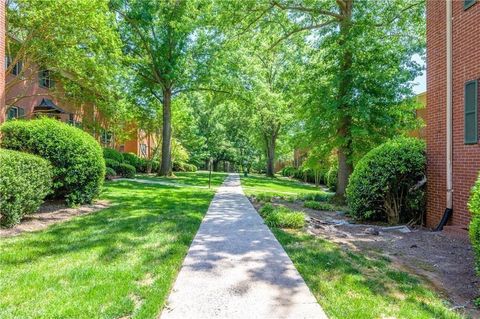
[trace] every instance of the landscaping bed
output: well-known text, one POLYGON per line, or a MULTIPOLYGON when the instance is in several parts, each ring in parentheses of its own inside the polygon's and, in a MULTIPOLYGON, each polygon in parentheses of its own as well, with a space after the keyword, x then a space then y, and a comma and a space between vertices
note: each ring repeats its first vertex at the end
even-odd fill
MULTIPOLYGON (((344 207, 336 207, 328 212, 304 207, 306 197, 293 180, 291 190, 284 184, 282 191, 297 193, 297 198, 287 196, 283 193, 264 195, 264 188, 261 184, 261 178, 257 177, 255 181, 258 186, 244 189, 257 211, 265 204, 286 207, 293 211, 300 211, 306 213, 307 225, 304 229, 296 230, 270 227, 293 261, 321 305, 331 318, 461 318, 465 316, 478 317, 478 312, 473 308, 472 301, 477 295, 478 282, 474 272, 473 255, 469 243, 456 238, 450 238, 444 233, 433 233, 425 229, 392 228, 380 223, 368 225, 357 224, 343 212, 344 207)), ((265 178, 265 184, 272 183, 270 179, 265 178)), ((318 194, 325 193, 317 189, 318 194)))
POLYGON ((67 221, 77 216, 93 213, 106 208, 110 205, 109 201, 103 200, 97 200, 94 204, 82 205, 83 206, 73 208, 67 207, 63 201, 48 201, 43 204, 37 212, 25 216, 20 223, 11 228, 0 228, 0 237, 9 237, 18 235, 23 233, 36 231, 44 229, 53 224, 67 221))

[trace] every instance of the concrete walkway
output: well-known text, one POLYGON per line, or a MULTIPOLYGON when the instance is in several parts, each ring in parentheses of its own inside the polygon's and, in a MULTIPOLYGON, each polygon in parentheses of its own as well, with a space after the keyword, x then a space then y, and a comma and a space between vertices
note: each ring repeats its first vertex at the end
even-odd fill
POLYGON ((327 318, 296 269, 288 256, 243 193, 238 175, 231 173, 217 192, 184 261, 183 265, 161 317, 165 319, 210 318, 327 318))

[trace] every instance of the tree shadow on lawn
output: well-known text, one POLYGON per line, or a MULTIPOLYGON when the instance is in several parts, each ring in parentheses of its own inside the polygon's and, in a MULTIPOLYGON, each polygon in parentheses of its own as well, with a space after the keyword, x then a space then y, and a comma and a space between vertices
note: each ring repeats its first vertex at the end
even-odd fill
POLYGON ((273 186, 272 192, 274 192, 276 188, 280 187, 281 188, 287 188, 293 191, 323 191, 313 185, 306 185, 294 180, 287 180, 274 177, 257 176, 253 175, 249 175, 247 178, 242 176, 241 180, 244 187, 251 188, 268 188, 273 186))
MULTIPOLYGON (((4 239, 0 242, 0 266, 2 270, 0 277, 0 293, 6 298, 12 299, 15 294, 18 304, 9 306, 20 311, 16 317, 31 317, 36 308, 47 309, 61 316, 63 310, 70 308, 87 307, 83 304, 87 301, 89 311, 81 312, 82 316, 97 315, 104 305, 111 305, 112 317, 131 311, 148 311, 153 314, 159 311, 185 255, 213 196, 213 191, 194 189, 177 189, 159 185, 151 185, 123 182, 106 184, 106 189, 101 198, 112 201, 112 206, 94 214, 75 218, 67 222, 54 225, 43 231, 29 233, 15 237, 4 239), (88 300, 89 296, 81 292, 86 289, 93 289, 97 285, 102 286, 106 294, 96 300, 88 300), (143 306, 136 310, 131 300, 123 300, 129 296, 128 291, 135 291, 141 298, 143 306), (23 278, 34 275, 40 277, 44 276, 51 277, 47 282, 40 278, 42 288, 37 292, 36 279, 26 283, 23 278), (138 282, 144 279, 147 274, 152 274, 155 282, 148 287, 138 288, 138 282), (54 288, 59 282, 71 286, 79 285, 78 289, 71 287, 68 293, 59 288, 54 288), (52 300, 41 300, 39 296, 48 290, 52 300), (63 293, 72 295, 72 300, 66 301, 61 297, 63 293), (66 309, 53 305, 58 300, 65 304, 66 309), (7 290, 8 283, 15 283, 15 288, 7 290)), ((0 296, 0 306, 6 302, 0 296)))
POLYGON ((389 266, 389 261, 384 258, 372 258, 344 250, 338 246, 325 240, 317 238, 300 231, 289 231, 277 229, 273 229, 275 235, 282 244, 302 276, 329 316, 333 318, 378 318, 382 317, 409 318, 463 318, 458 314, 454 313, 436 294, 417 278, 404 272, 398 271, 389 266))

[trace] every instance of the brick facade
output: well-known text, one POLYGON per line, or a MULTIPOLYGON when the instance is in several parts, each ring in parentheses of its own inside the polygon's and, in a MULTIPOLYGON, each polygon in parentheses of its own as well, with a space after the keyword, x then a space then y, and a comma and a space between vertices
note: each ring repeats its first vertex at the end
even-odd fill
MULTIPOLYGON (((480 144, 464 145, 464 86, 467 81, 480 78, 480 1, 464 11, 464 1, 454 0, 452 6, 453 21, 452 26, 453 34, 452 38, 453 52, 452 68, 453 128, 453 216, 448 225, 466 228, 470 220, 470 214, 467 209, 467 203, 471 189, 480 171, 480 144)), ((446 207, 446 1, 428 0, 427 5, 427 99, 427 152, 428 162, 427 175, 428 179, 427 192, 427 226, 432 227, 438 223, 446 207)))

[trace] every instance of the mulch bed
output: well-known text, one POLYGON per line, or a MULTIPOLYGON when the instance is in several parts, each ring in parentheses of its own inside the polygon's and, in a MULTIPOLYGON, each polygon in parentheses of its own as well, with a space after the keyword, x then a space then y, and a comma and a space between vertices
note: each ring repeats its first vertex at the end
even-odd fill
POLYGON ((0 228, 0 237, 9 237, 18 235, 23 233, 36 231, 44 229, 51 225, 69 220, 77 216, 93 213, 106 208, 110 205, 108 201, 97 201, 93 204, 72 208, 66 207, 63 202, 55 201, 48 201, 41 206, 38 212, 28 215, 23 218, 21 223, 12 228, 6 229, 0 228))

